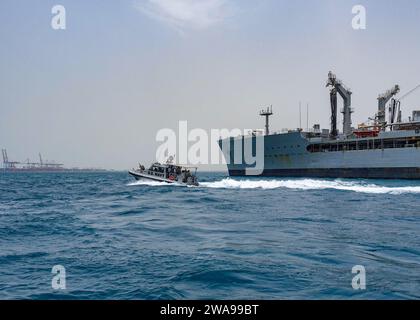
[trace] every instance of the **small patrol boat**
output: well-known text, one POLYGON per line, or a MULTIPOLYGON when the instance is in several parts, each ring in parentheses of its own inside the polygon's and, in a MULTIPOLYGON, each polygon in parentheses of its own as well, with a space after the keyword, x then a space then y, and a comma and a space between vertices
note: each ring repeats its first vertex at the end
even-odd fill
POLYGON ((161 182, 172 183, 176 183, 185 185, 190 186, 197 186, 199 185, 197 177, 196 178, 197 167, 190 167, 177 165, 173 163, 174 157, 170 156, 164 165, 158 162, 154 163, 147 169, 140 163, 138 168, 130 170, 129 173, 132 176, 137 180, 149 180, 161 182))

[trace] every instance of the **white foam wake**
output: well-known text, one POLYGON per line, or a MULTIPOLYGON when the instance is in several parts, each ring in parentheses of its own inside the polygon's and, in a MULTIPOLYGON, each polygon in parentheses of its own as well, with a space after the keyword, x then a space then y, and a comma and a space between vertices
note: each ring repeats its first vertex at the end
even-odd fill
POLYGON ((156 181, 146 180, 137 180, 139 181, 132 182, 127 184, 127 186, 156 186, 154 187, 163 186, 168 186, 168 183, 156 181))
POLYGON ((174 183, 169 183, 157 181, 147 180, 136 180, 138 181, 131 182, 126 185, 129 186, 142 186, 161 187, 166 187, 170 186, 179 187, 185 187, 187 186, 176 182, 174 183))
POLYGON ((282 188, 306 190, 314 190, 331 189, 349 191, 364 193, 381 194, 392 194, 415 193, 420 193, 420 186, 392 187, 383 186, 372 184, 368 184, 361 182, 353 181, 331 180, 304 179, 300 180, 238 180, 227 178, 222 180, 213 182, 204 182, 200 183, 200 186, 211 188, 230 189, 275 189, 282 188))

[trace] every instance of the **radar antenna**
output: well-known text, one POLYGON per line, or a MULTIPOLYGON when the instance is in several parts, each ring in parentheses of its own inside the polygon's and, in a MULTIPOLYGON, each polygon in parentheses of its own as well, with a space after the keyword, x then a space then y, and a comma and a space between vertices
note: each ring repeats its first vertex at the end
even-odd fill
POLYGON ((266 109, 264 111, 264 109, 260 111, 260 116, 264 116, 266 118, 265 125, 265 135, 268 136, 269 134, 269 117, 273 115, 272 106, 271 106, 266 109))

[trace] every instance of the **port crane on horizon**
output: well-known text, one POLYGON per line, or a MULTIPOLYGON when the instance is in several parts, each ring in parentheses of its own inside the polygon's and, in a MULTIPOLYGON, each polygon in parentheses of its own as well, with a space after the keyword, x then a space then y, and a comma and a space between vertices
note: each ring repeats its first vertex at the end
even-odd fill
POLYGON ((10 169, 14 170, 25 169, 42 170, 49 169, 57 170, 61 169, 65 165, 60 163, 56 163, 52 161, 44 161, 42 158, 41 153, 39 153, 39 162, 32 162, 28 159, 24 162, 13 161, 9 161, 8 155, 6 149, 2 149, 3 163, 3 169, 6 170, 10 169), (23 167, 18 165, 24 165, 23 167))
POLYGON ((9 161, 7 151, 6 149, 2 149, 3 162, 4 168, 5 169, 15 168, 16 166, 17 165, 21 163, 19 162, 13 161, 9 161))

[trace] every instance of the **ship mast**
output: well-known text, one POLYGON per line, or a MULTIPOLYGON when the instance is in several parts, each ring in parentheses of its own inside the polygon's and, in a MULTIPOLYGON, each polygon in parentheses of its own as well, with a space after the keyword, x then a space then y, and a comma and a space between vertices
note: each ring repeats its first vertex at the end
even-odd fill
POLYGON ((265 125, 265 135, 268 136, 269 134, 269 117, 273 115, 272 107, 273 106, 269 107, 265 110, 264 109, 260 111, 260 116, 264 116, 266 118, 265 125))

